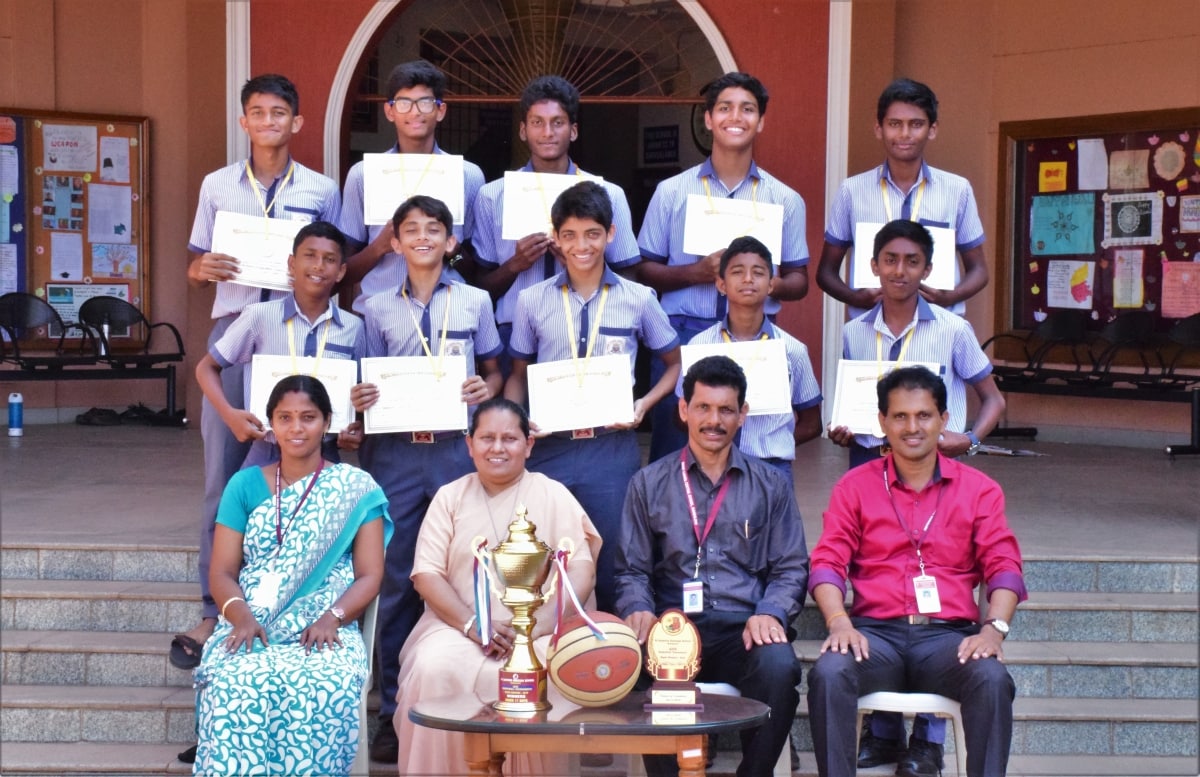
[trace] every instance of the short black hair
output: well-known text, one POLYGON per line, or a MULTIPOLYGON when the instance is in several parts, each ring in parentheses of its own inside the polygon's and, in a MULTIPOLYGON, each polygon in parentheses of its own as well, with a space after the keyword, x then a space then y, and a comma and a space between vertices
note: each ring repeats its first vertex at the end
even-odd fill
POLYGON ((310 237, 324 238, 332 241, 338 245, 342 263, 346 262, 346 239, 342 232, 331 223, 323 221, 314 221, 303 226, 297 233, 293 242, 292 253, 295 254, 304 240, 310 237))
POLYGON ((578 89, 566 79, 557 75, 545 75, 534 78, 522 91, 519 105, 520 111, 520 121, 524 122, 529 111, 534 104, 544 101, 551 101, 559 103, 567 114, 571 124, 578 124, 580 97, 578 89))
POLYGON ((719 266, 719 275, 723 277, 730 262, 735 256, 745 253, 755 254, 763 258, 768 267, 769 277, 773 277, 774 267, 770 250, 759 240, 751 236, 743 236, 734 239, 726 250, 721 255, 719 266))
POLYGON ((917 244, 923 253, 927 264, 931 265, 933 256, 933 237, 924 226, 916 222, 905 219, 896 219, 884 225, 876 235, 873 248, 872 259, 877 260, 883 247, 893 240, 899 238, 907 239, 917 244))
POLYGON ((468 431, 468 435, 473 437, 482 416, 491 411, 508 411, 517 417, 521 430, 525 437, 529 437, 531 432, 529 419, 527 413, 521 405, 502 396, 494 396, 476 406, 472 414, 468 431))
POLYGON ((387 92, 383 96, 390 100, 398 91, 416 86, 426 86, 434 93, 434 97, 439 100, 443 99, 448 83, 448 79, 444 72, 425 59, 418 59, 399 64, 393 68, 387 82, 387 92))
POLYGON ((309 398, 322 414, 327 423, 332 419, 333 414, 331 401, 326 389, 320 380, 312 376, 304 374, 297 374, 285 377, 276 384, 269 395, 266 408, 268 425, 277 406, 286 394, 294 392, 304 394, 309 398))
POLYGON ((726 356, 716 355, 701 358, 689 368, 683 380, 683 394, 685 401, 690 403, 697 383, 712 387, 729 387, 737 390, 739 408, 745 403, 747 383, 744 371, 736 362, 726 356))
POLYGON ((253 94, 267 94, 276 96, 288 103, 294 115, 299 115, 299 101, 297 89, 291 81, 283 75, 268 73, 251 78, 243 86, 240 96, 243 112, 253 94))
POLYGON ((879 412, 886 415, 888 411, 890 393, 896 389, 913 390, 928 390, 932 395, 939 413, 945 413, 947 408, 947 390, 943 380, 924 366, 909 366, 891 370, 877 382, 877 396, 879 412))
POLYGON ((553 228, 556 232, 567 219, 572 217, 594 220, 607 230, 611 228, 613 221, 613 211, 610 197, 603 186, 593 181, 585 180, 566 189, 557 197, 551 208, 551 220, 553 228))
POLYGON ((399 237, 399 226, 411 211, 416 210, 442 223, 450 235, 453 231, 453 216, 447 205, 439 199, 426 195, 415 195, 405 200, 395 211, 392 220, 393 237, 399 237))
POLYGON ((938 100, 930 87, 923 83, 907 78, 900 78, 891 82, 882 92, 877 102, 877 123, 882 124, 888 109, 893 103, 898 102, 914 105, 922 110, 931 124, 936 123, 938 119, 938 100))
POLYGON ((769 97, 766 87, 755 77, 743 72, 731 72, 718 77, 705 86, 701 92, 705 99, 705 111, 711 113, 721 92, 728 88, 742 88, 749 92, 755 97, 760 115, 765 115, 769 97))

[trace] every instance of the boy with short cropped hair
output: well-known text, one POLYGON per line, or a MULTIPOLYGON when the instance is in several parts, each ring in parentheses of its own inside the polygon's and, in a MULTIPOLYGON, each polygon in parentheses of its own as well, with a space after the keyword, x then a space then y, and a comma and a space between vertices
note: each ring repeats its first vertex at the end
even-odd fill
MULTIPOLYGON (((789 413, 762 415, 747 415, 737 445, 742 452, 759 458, 780 470, 792 485, 792 464, 797 446, 821 434, 821 395, 805 345, 769 320, 765 313, 765 304, 774 282, 774 267, 769 249, 754 237, 744 236, 734 240, 720 257, 720 275, 716 281, 717 290, 727 301, 728 312, 725 319, 693 337, 689 345, 700 345, 778 339, 783 340, 787 361, 793 411, 789 413)), ((674 392, 682 397, 681 381, 674 392)))
MULTIPOLYGON (((389 123, 395 126, 396 144, 383 153, 445 154, 436 141, 436 130, 448 111, 444 101, 448 80, 443 71, 422 58, 398 64, 392 71, 386 84, 384 113, 389 123)), ((351 307, 362 314, 366 298, 393 289, 404 259, 391 248, 392 230, 388 225, 366 225, 364 219, 364 163, 360 161, 352 166, 346 177, 339 227, 354 247, 354 252, 349 258, 345 286, 360 284, 360 292, 351 307)), ((463 250, 474 234, 473 203, 485 180, 482 170, 476 164, 463 160, 464 223, 452 229, 459 250, 463 250)))
MULTIPOLYGON (((448 358, 466 358, 468 377, 461 387, 462 401, 473 406, 499 393, 502 381, 496 358, 502 349, 488 295, 452 276, 444 260, 456 250, 451 211, 442 201, 418 194, 399 205, 392 219, 392 250, 404 259, 390 290, 367 298, 364 305, 368 356, 426 356, 432 361, 448 358)), ((367 435, 359 452, 360 463, 383 488, 396 531, 385 555, 385 573, 379 596, 377 650, 380 660, 380 729, 371 747, 372 760, 396 763, 398 742, 392 718, 395 713, 400 651, 424 609, 410 578, 420 525, 432 498, 442 486, 474 470, 462 430, 431 429, 426 431, 367 435)), ((379 400, 379 388, 363 382, 351 390, 355 409, 361 413, 379 400)))
POLYGON ((602 548, 597 564, 596 596, 598 609, 611 612, 614 600, 613 549, 627 485, 641 463, 635 430, 647 409, 671 392, 680 371, 678 339, 651 289, 618 276, 604 261, 605 245, 614 238, 613 208, 604 187, 587 180, 564 191, 551 207, 554 237, 566 267, 555 276, 523 290, 518 297, 510 346, 514 369, 505 387, 505 397, 522 404, 528 401, 527 367, 530 363, 565 360, 585 361, 592 354, 627 354, 632 385, 639 340, 664 363, 663 376, 635 403, 632 423, 551 433, 535 446, 527 467, 565 484, 592 519, 609 549, 602 548))

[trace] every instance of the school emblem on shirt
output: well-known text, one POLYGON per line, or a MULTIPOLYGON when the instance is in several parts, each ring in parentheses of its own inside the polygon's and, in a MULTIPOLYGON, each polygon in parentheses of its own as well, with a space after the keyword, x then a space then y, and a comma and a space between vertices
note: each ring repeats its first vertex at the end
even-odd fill
POLYGON ((445 354, 451 356, 464 356, 466 352, 465 342, 461 340, 447 340, 445 344, 445 354))
POLYGON ((603 354, 607 355, 625 354, 625 342, 623 338, 610 337, 605 339, 603 354))

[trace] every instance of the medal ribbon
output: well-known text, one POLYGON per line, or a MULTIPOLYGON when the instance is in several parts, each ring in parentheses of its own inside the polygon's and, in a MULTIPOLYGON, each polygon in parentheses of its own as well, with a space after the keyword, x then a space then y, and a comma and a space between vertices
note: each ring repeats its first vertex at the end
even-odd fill
POLYGON ((711 530, 731 482, 731 478, 728 473, 719 488, 710 510, 702 534, 700 527, 694 497, 687 470, 687 448, 681 451, 680 462, 680 467, 684 490, 690 514, 693 531, 698 543, 695 568, 693 577, 698 580, 702 554, 703 545, 711 530))
POLYGON ((248 158, 245 163, 246 172, 252 183, 252 188, 263 210, 264 216, 264 238, 269 237, 269 220, 274 206, 283 190, 292 178, 295 166, 293 161, 289 163, 288 171, 277 188, 269 203, 265 199, 263 190, 265 189, 254 175, 248 158))
MULTIPOLYGON (((912 327, 906 334, 902 343, 901 348, 896 360, 896 368, 902 367, 906 353, 916 327, 912 327)), ((878 377, 882 377, 884 372, 883 367, 884 360, 883 356, 882 333, 876 331, 876 344, 878 377)))
MULTIPOLYGON (((919 221, 919 213, 927 180, 923 178, 918 186, 916 198, 908 220, 916 222, 919 221)), ((880 187, 887 221, 889 222, 893 220, 890 202, 888 194, 886 177, 880 177, 880 187)))
MULTIPOLYGON (((577 351, 574 318, 570 306, 568 284, 563 284, 562 289, 562 298, 568 336, 571 346, 571 355, 577 378, 578 385, 582 387, 598 335, 601 321, 610 287, 607 283, 603 286, 596 316, 587 339, 585 353, 581 364, 577 351)), ((587 307, 588 302, 581 302, 581 320, 583 309, 587 307)))
MULTIPOLYGON (((406 308, 409 314, 424 351, 431 364, 435 376, 439 381, 444 373, 443 368, 450 310, 450 295, 452 290, 452 286, 446 285, 447 297, 445 303, 441 333, 438 348, 438 358, 434 359, 429 343, 421 329, 420 324, 413 310, 414 304, 407 295, 406 286, 401 285, 401 294, 407 304, 406 308)), ((431 294, 429 307, 432 306, 433 298, 431 294)))
MULTIPOLYGON (((327 341, 332 320, 332 315, 326 321, 319 340, 312 372, 311 377, 318 377, 319 371, 319 366, 327 341)), ((291 359, 292 371, 293 376, 299 374, 295 345, 294 332, 294 317, 287 322, 289 351, 291 359)))

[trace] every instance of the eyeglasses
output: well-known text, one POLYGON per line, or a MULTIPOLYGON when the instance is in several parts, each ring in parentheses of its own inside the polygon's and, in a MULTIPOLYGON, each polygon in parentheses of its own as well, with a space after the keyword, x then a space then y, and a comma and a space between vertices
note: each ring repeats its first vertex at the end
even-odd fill
POLYGON ((418 113, 423 114, 428 114, 433 112, 438 106, 442 105, 442 100, 431 97, 423 97, 415 100, 408 98, 393 98, 386 103, 400 113, 408 113, 416 106, 418 113))

